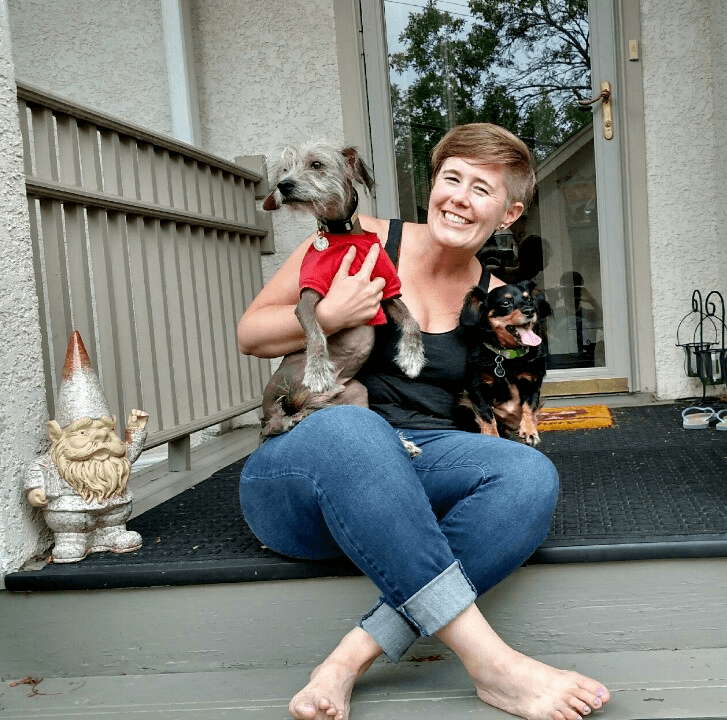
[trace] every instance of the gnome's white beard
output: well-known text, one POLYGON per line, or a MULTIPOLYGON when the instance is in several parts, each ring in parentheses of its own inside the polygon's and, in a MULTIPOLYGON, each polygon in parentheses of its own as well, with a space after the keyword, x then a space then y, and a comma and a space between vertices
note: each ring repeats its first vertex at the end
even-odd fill
POLYGON ((100 503, 112 497, 121 495, 126 489, 131 466, 126 454, 126 447, 121 441, 105 444, 94 444, 84 452, 85 458, 72 457, 79 452, 69 447, 65 437, 61 437, 50 449, 51 457, 62 478, 87 502, 95 501, 100 503), (92 457, 100 449, 118 453, 103 459, 92 457), (119 448, 123 448, 123 455, 118 454, 119 448))

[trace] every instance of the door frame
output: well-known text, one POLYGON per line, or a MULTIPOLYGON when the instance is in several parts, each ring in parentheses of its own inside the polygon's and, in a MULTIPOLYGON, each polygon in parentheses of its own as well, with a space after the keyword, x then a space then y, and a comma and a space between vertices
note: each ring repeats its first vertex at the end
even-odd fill
MULTIPOLYGON (((599 104, 594 111, 599 227, 601 269, 604 289, 604 332, 606 339, 606 367, 571 370, 550 370, 546 382, 553 394, 579 394, 625 392, 653 392, 656 385, 647 206, 643 95, 639 57, 629 59, 629 43, 640 39, 639 0, 589 0, 589 20, 591 28, 592 78, 594 96, 599 93, 601 80, 609 79, 613 91, 614 138, 606 141, 602 135, 602 112, 599 104)), ((388 59, 383 0, 367 0, 362 11, 361 0, 334 0, 334 7, 356 7, 357 27, 351 29, 363 46, 359 59, 358 87, 366 96, 364 117, 343 103, 344 126, 356 127, 384 171, 383 178, 377 177, 377 212, 390 218, 398 213, 398 191, 394 169, 393 124, 390 110, 388 59)), ((341 87, 351 87, 351 73, 341 73, 341 87)))

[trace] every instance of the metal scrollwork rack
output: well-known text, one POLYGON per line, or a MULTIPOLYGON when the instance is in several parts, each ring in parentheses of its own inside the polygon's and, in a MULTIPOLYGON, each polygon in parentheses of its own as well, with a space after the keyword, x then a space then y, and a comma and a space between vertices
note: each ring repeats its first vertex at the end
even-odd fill
POLYGON ((701 292, 695 288, 692 297, 692 310, 683 317, 677 328, 677 346, 683 348, 685 353, 685 370, 688 377, 700 377, 703 387, 702 399, 706 399, 706 388, 710 385, 725 384, 727 372, 727 347, 724 342, 727 328, 725 324, 725 304, 723 296, 716 290, 711 291, 703 301, 701 292), (687 319, 695 320, 695 325, 690 342, 680 342, 680 330, 687 319), (707 334, 711 339, 705 342, 705 324, 707 334))

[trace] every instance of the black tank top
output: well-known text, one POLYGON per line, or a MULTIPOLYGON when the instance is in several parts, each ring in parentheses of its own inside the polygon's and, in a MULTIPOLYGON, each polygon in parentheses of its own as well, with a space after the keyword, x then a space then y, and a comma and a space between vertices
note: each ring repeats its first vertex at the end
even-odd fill
MULTIPOLYGON (((418 429, 456 429, 452 419, 454 408, 463 386, 466 358, 466 349, 455 330, 443 333, 423 333, 423 339, 426 363, 420 375, 413 379, 407 377, 394 362, 399 331, 392 322, 376 327, 375 343, 371 356, 356 377, 368 388, 369 406, 395 427, 418 429)), ((398 262, 403 220, 391 219, 385 248, 395 266, 398 262)), ((489 273, 484 267, 479 286, 487 291, 489 284, 489 273)))

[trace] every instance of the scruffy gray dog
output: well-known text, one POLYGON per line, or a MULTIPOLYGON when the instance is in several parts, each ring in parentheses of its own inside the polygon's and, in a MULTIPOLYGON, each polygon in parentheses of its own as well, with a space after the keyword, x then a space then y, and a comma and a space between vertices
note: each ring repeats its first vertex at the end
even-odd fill
MULTIPOLYGON (((318 224, 318 235, 304 259, 301 271, 301 296, 295 312, 307 337, 306 349, 286 356, 266 387, 263 397, 263 438, 285 432, 316 410, 329 405, 348 404, 367 406, 367 389, 353 378, 370 354, 374 343, 374 328, 371 324, 340 331, 327 339, 316 318, 316 306, 325 295, 345 253, 354 244, 358 250, 350 271, 357 272, 371 246, 379 241, 378 236, 363 231, 358 220, 358 198, 355 182, 370 191, 374 185, 373 177, 354 147, 335 145, 326 141, 314 141, 303 145, 286 147, 273 170, 273 190, 263 203, 263 209, 273 211, 283 206, 313 214, 318 224)), ((382 248, 372 276, 382 276, 387 281, 380 313, 371 323, 380 325, 388 319, 396 323, 400 330, 396 361, 406 376, 415 377, 420 373, 425 361, 420 329, 399 296, 399 281, 392 263, 382 248)))

